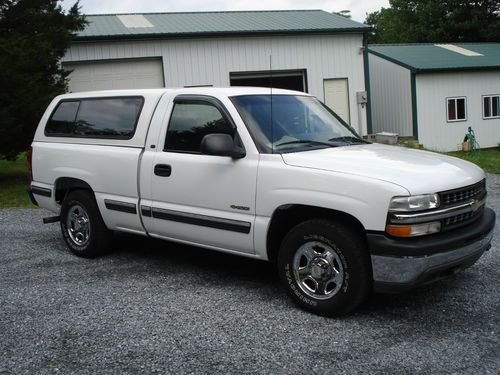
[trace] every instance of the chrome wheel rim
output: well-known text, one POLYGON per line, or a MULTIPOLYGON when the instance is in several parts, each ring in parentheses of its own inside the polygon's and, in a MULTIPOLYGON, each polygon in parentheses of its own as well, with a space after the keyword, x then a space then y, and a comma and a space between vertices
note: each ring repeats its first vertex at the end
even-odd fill
POLYGON ((90 236, 90 223, 88 214, 84 208, 79 205, 75 205, 70 208, 67 217, 66 224, 67 228, 67 232, 70 238, 76 245, 81 246, 85 246, 89 242, 90 236))
POLYGON ((323 300, 328 299, 336 295, 341 288, 344 281, 344 271, 340 257, 332 247, 320 241, 310 241, 302 245, 296 252, 293 259, 293 269, 296 281, 301 290, 310 297, 323 300))

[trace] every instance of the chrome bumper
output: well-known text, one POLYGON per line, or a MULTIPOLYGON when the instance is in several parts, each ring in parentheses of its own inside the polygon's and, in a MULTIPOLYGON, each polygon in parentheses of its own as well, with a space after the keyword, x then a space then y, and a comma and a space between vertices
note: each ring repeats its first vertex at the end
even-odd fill
POLYGON ((493 235, 493 230, 492 230, 481 239, 464 247, 459 248, 449 251, 426 256, 406 256, 402 257, 381 255, 371 255, 373 275, 376 290, 384 291, 384 286, 400 286, 409 288, 432 281, 432 275, 437 276, 444 271, 456 268, 464 268, 471 265, 489 248, 493 235))

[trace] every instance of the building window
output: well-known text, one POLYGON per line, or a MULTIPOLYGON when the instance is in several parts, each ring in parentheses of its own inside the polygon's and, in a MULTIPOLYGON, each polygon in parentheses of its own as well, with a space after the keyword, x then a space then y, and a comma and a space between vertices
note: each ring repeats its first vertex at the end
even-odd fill
POLYGON ((500 118, 500 95, 490 95, 486 96, 483 96, 483 118, 485 119, 500 118))
POLYGON ((447 98, 447 122, 462 121, 466 120, 466 97, 456 97, 454 98, 447 98))

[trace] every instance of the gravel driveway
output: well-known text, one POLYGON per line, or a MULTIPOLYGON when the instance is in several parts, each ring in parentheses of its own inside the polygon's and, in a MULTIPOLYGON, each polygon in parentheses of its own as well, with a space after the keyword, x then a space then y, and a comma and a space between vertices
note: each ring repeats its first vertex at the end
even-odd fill
MULTIPOLYGON (((118 237, 119 250, 104 258, 89 260, 77 258, 67 251, 60 235, 58 224, 42 225, 41 218, 49 214, 42 210, 0 209, 0 374, 185 373, 271 373, 278 374, 341 373, 423 373, 498 374, 500 370, 500 267, 500 231, 497 223, 493 246, 474 267, 436 284, 406 294, 394 296, 375 295, 357 313, 342 319, 328 319, 307 313, 294 306, 281 288, 273 267, 266 263, 150 239, 127 236, 118 237)), ((500 175, 489 175, 489 205, 500 215, 500 175)))

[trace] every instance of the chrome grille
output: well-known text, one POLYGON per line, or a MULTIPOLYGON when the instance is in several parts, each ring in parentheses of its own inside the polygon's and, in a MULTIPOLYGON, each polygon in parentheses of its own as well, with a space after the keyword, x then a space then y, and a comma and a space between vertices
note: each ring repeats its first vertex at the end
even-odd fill
POLYGON ((446 218, 442 221, 443 227, 449 229, 467 224, 479 218, 483 214, 484 210, 484 206, 474 212, 469 212, 446 218))
POLYGON ((486 195, 486 190, 485 181, 484 179, 476 184, 461 188, 447 191, 439 193, 441 202, 441 206, 450 206, 468 201, 472 199, 472 198, 481 199, 486 195))

